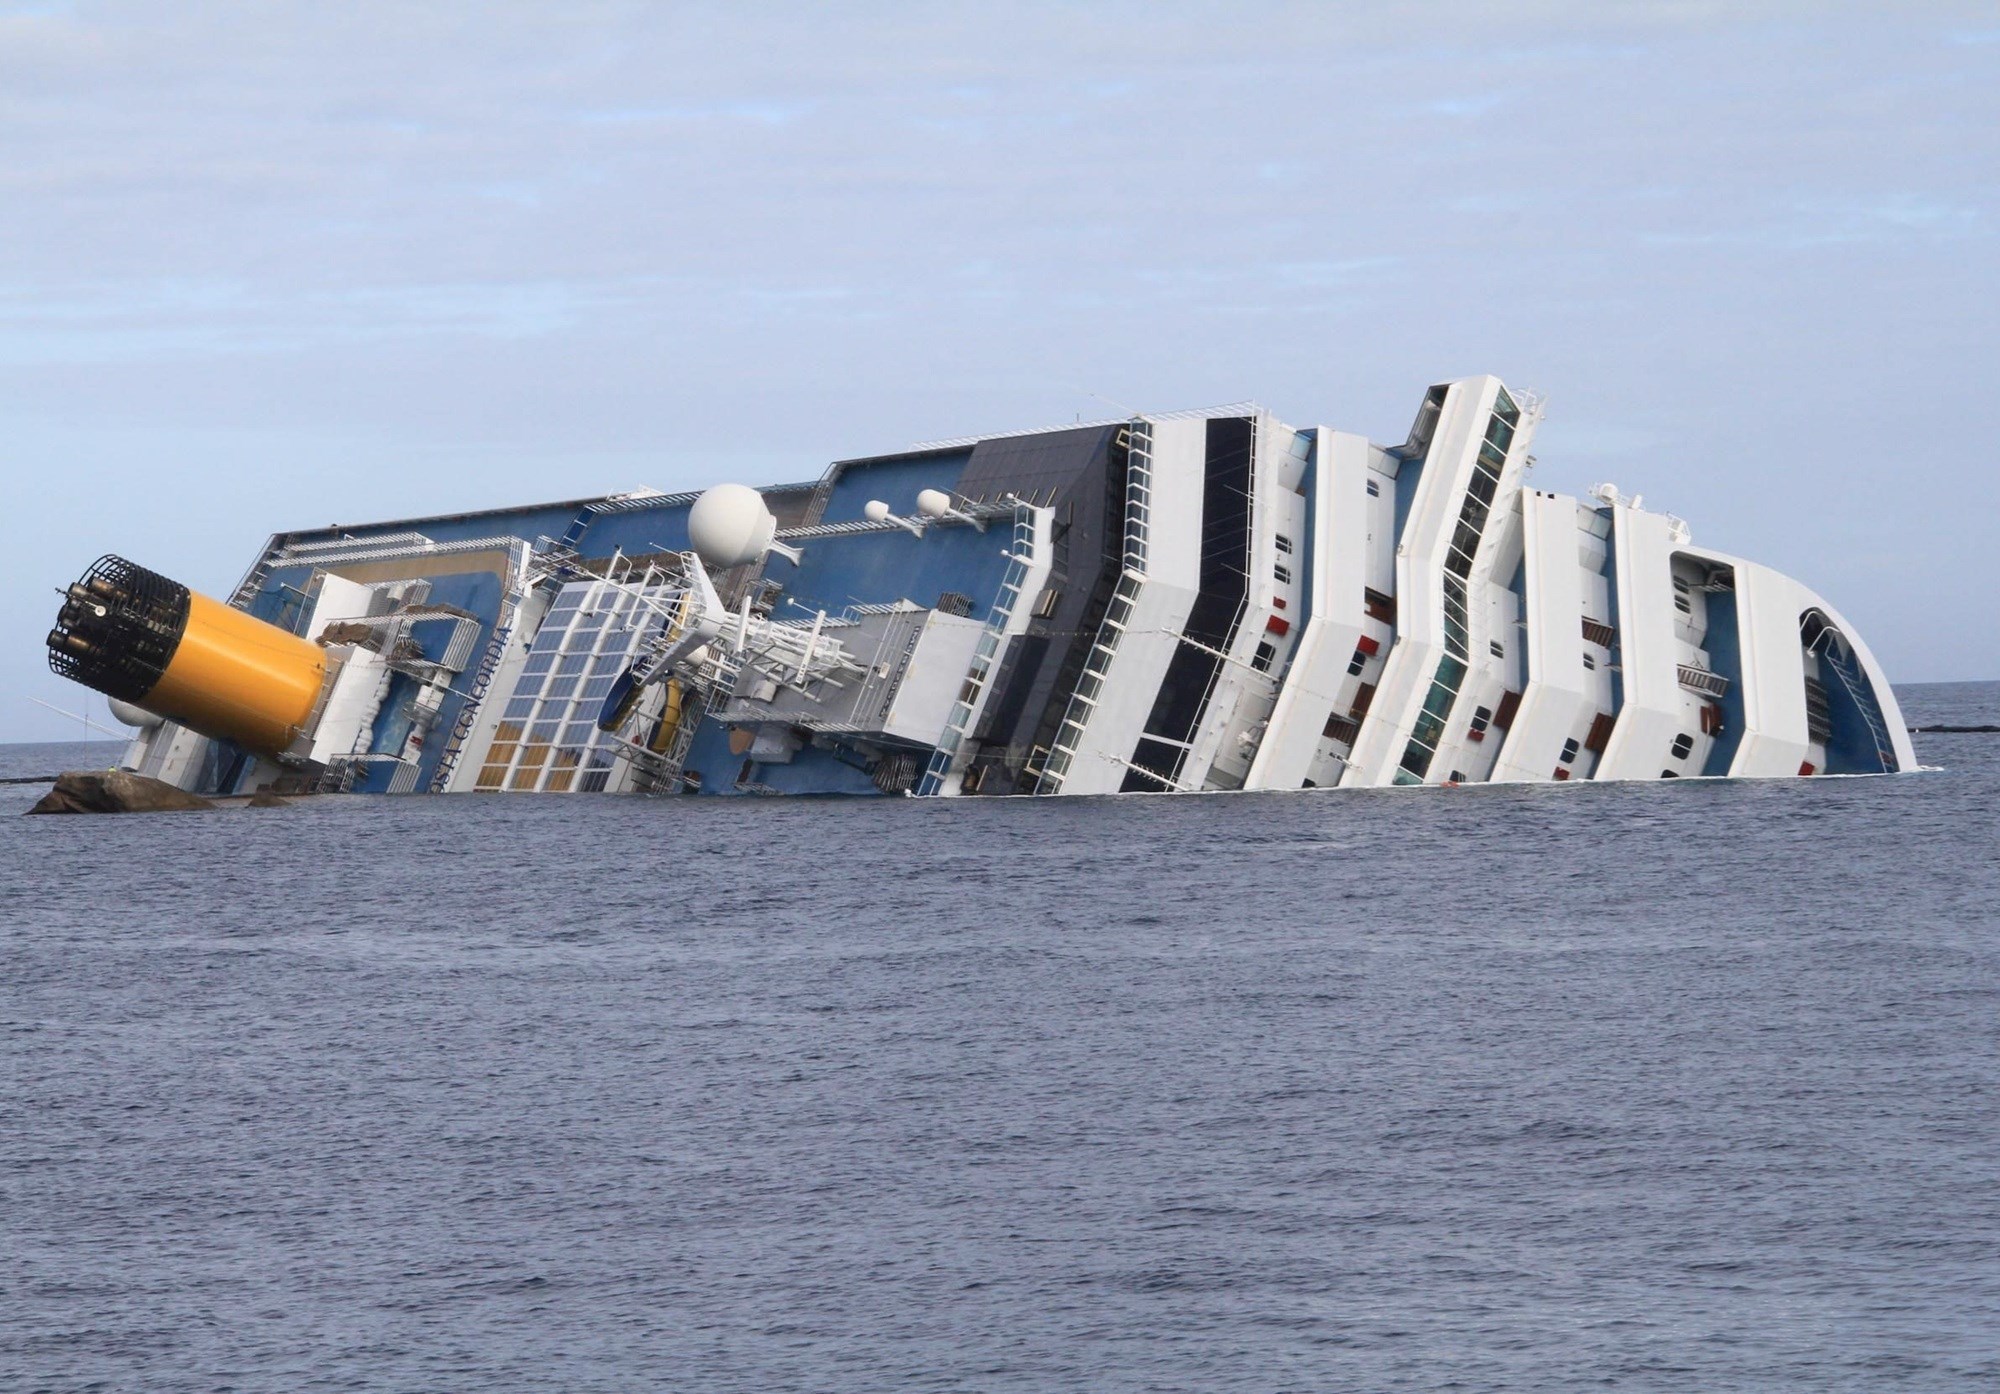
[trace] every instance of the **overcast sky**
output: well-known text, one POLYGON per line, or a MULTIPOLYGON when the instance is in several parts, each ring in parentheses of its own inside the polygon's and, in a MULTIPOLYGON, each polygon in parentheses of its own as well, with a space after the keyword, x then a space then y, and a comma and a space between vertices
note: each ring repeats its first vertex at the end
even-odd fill
POLYGON ((1606 479, 1690 520, 1696 540, 1793 572, 1845 610, 1898 681, 2000 677, 2000 394, 1995 385, 2000 299, 2000 5, 1668 2, 808 6, 0 3, 0 459, 6 483, 0 739, 67 739, 75 728, 28 699, 80 706, 83 692, 47 673, 42 641, 62 586, 106 550, 225 596, 272 530, 610 492, 814 478, 829 460, 946 436, 1254 399, 1286 419, 1401 439, 1427 383, 1489 370, 1549 398, 1533 483, 1572 492, 1606 479))

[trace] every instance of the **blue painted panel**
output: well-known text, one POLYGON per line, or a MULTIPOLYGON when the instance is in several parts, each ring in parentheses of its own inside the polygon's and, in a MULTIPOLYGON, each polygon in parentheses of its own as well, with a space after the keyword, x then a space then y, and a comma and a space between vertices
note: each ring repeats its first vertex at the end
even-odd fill
POLYGON ((799 751, 788 764, 754 764, 751 776, 753 782, 786 794, 828 794, 881 796, 867 771, 842 759, 838 752, 808 747, 799 751))
POLYGON ((1870 717, 1881 723, 1880 705, 1864 669, 1851 659, 1845 667, 1859 691, 1860 702, 1842 679, 1839 665, 1823 654, 1821 664, 1821 681, 1827 697, 1831 732, 1826 746, 1827 774, 1871 774, 1889 772, 1894 761, 1885 762, 1869 726, 1870 717), (1868 702, 1872 710, 1865 716, 1861 701, 1868 702))
POLYGON ((710 718, 703 721, 691 742, 683 770, 699 774, 701 791, 705 794, 731 792, 744 757, 728 750, 728 731, 716 721, 710 718))
POLYGON ((1716 700, 1723 710, 1723 731, 1715 740, 1700 773, 1709 776, 1723 776, 1728 774, 1744 733, 1745 721, 1739 627, 1735 592, 1709 592, 1707 610, 1706 644, 1712 671, 1729 680, 1729 690, 1716 700))
POLYGON ((599 515, 589 525, 578 548, 580 555, 587 559, 607 558, 617 550, 629 555, 660 551, 683 551, 689 548, 687 529, 688 504, 599 515))
POLYGON ((971 457, 970 448, 950 455, 913 460, 895 460, 857 463, 844 467, 828 499, 821 521, 826 523, 856 521, 863 519, 865 503, 877 498, 889 504, 893 512, 906 517, 914 513, 917 493, 929 487, 950 492, 962 475, 971 457))
MULTIPOLYGON (((1011 529, 995 523, 983 533, 966 525, 933 527, 920 539, 900 529, 808 540, 803 544, 804 558, 797 566, 773 556, 765 576, 784 585, 786 596, 810 610, 822 608, 836 614, 850 605, 886 603, 906 599, 923 606, 932 606, 943 591, 955 591, 972 598, 972 617, 984 620, 1005 573, 1011 529)), ((800 618, 803 612, 794 607, 781 607, 778 618, 800 618)))
POLYGON ((1302 537, 1299 541, 1300 568, 1297 574, 1302 583, 1298 587, 1294 623, 1302 630, 1313 616, 1314 580, 1318 563, 1316 556, 1316 526, 1312 514, 1316 506, 1318 484, 1317 471, 1321 453, 1318 431, 1308 433, 1314 442, 1302 476, 1301 485, 1307 505, 1307 513, 1302 537))

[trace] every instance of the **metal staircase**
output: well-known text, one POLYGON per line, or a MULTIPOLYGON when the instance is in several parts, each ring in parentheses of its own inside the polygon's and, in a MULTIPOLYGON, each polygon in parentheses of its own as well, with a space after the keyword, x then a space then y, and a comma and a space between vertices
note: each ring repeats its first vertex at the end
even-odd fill
POLYGON ((1848 694, 1864 720, 1884 772, 1894 772, 1899 768, 1894 746, 1869 683, 1852 648, 1831 627, 1824 629, 1814 645, 1825 667, 1831 670, 1848 694))

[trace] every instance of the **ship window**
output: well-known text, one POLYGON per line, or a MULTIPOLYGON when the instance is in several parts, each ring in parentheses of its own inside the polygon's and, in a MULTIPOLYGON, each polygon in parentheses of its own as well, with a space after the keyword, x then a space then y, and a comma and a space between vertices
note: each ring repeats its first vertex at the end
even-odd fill
POLYGON ((1675 575, 1672 579, 1673 586, 1676 591, 1685 594, 1690 590, 1690 583, 1683 577, 1675 575))
POLYGON ((1469 727, 1470 734, 1483 735, 1490 725, 1492 714, 1490 709, 1484 706, 1477 706, 1474 715, 1469 727))
POLYGON ((573 676, 552 678, 548 684, 546 695, 551 700, 569 698, 575 690, 578 679, 573 676))
POLYGON ((1293 552, 1293 544, 1291 539, 1283 534, 1275 534, 1273 539, 1278 552, 1289 554, 1293 552))
POLYGON ((579 697, 586 701, 600 702, 607 696, 615 678, 610 675, 591 677, 583 686, 579 697))
POLYGON ((1690 602, 1685 595, 1677 593, 1674 598, 1674 603, 1676 610, 1683 614, 1691 615, 1692 611, 1690 602))
POLYGON ((508 720, 525 721, 532 713, 536 700, 532 697, 517 697, 508 701, 503 714, 508 720))
POLYGON ((1680 733, 1674 739, 1671 747, 1673 759, 1680 760, 1685 759, 1691 753, 1694 743, 1694 737, 1686 733, 1680 733))
POLYGON ((1252 667, 1259 671, 1269 671, 1276 657, 1276 650, 1271 644, 1260 642, 1257 646, 1251 661, 1252 667))
POLYGON ((625 665, 625 659, 622 654, 614 653, 609 653, 595 659, 591 671, 596 674, 615 674, 625 665))
POLYGON ((1363 650, 1357 648, 1347 670, 1350 675, 1359 675, 1364 669, 1368 656, 1363 650))
POLYGON ((1274 565, 1274 577, 1280 584, 1290 584, 1292 580, 1292 574, 1289 568, 1283 565, 1274 565))
POLYGON ((540 650, 531 654, 523 669, 524 674, 537 676, 546 673, 554 663, 555 655, 551 650, 540 650))
POLYGON ((530 729, 528 739, 534 743, 551 743, 555 740, 560 722, 554 720, 536 722, 530 729))
POLYGON ((1568 764, 1574 761, 1580 749, 1580 743, 1575 737, 1565 741, 1558 759, 1564 764, 1568 764))
POLYGON ((1677 772, 1671 769, 1663 769, 1661 776, 1662 779, 1674 779, 1680 777, 1677 772))
POLYGON ((1490 650, 1493 656, 1498 657, 1505 657, 1505 647, 1499 640, 1494 640, 1489 643, 1490 650))
POLYGON ((1595 657, 1587 651, 1582 654, 1583 667, 1587 670, 1594 671, 1596 667, 1595 657))
POLYGON ((564 730, 562 738, 566 745, 574 747, 581 747, 588 744, 596 728, 592 722, 580 721, 570 725, 564 730))
POLYGON ((559 674, 570 675, 582 673, 590 661, 588 655, 582 654, 572 654, 562 658, 556 670, 559 674))
POLYGON ((1374 497, 1380 497, 1380 488, 1378 482, 1372 478, 1366 481, 1366 489, 1369 496, 1374 497))

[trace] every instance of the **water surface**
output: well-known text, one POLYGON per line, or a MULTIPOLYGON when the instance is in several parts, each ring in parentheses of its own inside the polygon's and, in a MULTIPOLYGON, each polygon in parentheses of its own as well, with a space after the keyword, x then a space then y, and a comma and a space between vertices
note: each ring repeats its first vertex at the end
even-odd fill
MULTIPOLYGON (((1999 736, 1921 736, 1919 754, 1943 771, 1911 777, 1096 800, 326 799, 275 811, 20 820, 39 789, 0 787, 0 931, 6 1115, 0 1145, 0 1389, 687 1390, 1967 1389, 2000 1379, 1999 736)), ((2000 721, 2000 684, 1911 689, 1914 723, 2000 721)), ((96 762, 117 751, 7 747, 0 775, 96 762)))

